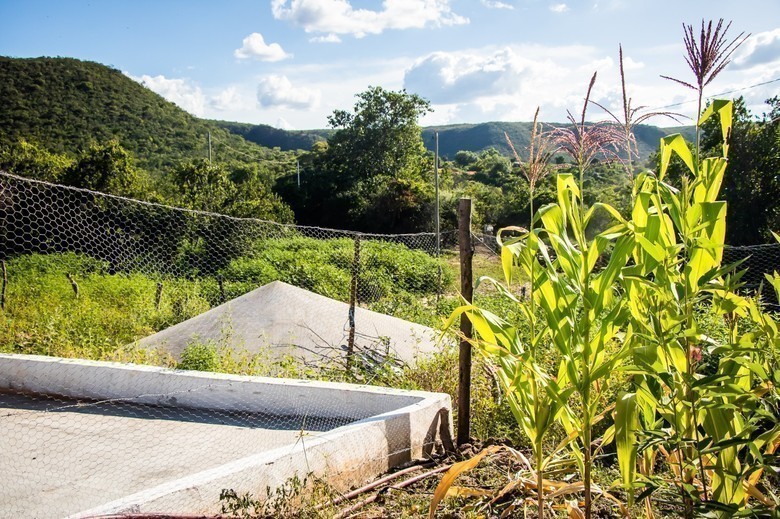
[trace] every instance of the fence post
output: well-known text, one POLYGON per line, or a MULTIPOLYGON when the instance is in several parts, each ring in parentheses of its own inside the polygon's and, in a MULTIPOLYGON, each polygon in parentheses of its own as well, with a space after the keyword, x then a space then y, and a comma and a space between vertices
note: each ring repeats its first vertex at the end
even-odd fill
POLYGON ((5 260, 3 258, 2 263, 2 290, 0 293, 0 307, 3 311, 5 310, 7 279, 7 269, 5 260))
MULTIPOLYGON (((472 336, 472 324, 465 314, 462 314, 460 324, 461 338, 459 346, 459 375, 457 441, 458 446, 468 443, 470 439, 470 400, 472 356, 470 340, 472 336)), ((462 296, 468 303, 472 303, 473 293, 473 282, 472 263, 473 249, 471 241, 471 199, 461 197, 458 208, 461 289, 462 296)))
POLYGON ((161 301, 163 290, 163 282, 159 281, 156 285, 155 298, 155 310, 158 311, 160 310, 161 301))
POLYGON ((227 301, 224 286, 224 279, 222 275, 217 275, 218 289, 219 287, 220 297, 220 303, 223 304, 227 301))
POLYGON ((360 269, 360 235, 356 234, 354 242, 354 257, 352 267, 352 274, 350 292, 349 321, 349 331, 347 355, 346 363, 347 371, 351 374, 352 368, 354 351, 355 331, 355 309, 357 297, 358 280, 360 269))

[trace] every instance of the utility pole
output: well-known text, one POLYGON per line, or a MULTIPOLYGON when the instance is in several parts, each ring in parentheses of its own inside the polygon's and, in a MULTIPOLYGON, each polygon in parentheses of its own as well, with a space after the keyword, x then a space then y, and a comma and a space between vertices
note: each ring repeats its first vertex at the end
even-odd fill
POLYGON ((210 164, 212 160, 212 151, 211 134, 209 130, 208 135, 208 158, 210 164))
POLYGON ((436 246, 436 254, 438 258, 440 255, 440 247, 441 243, 440 234, 440 216, 439 193, 439 135, 437 130, 434 134, 435 138, 435 162, 434 166, 435 178, 435 224, 436 246))
POLYGON ((297 185, 299 189, 301 184, 300 179, 300 166, 299 161, 296 161, 297 180, 297 185))

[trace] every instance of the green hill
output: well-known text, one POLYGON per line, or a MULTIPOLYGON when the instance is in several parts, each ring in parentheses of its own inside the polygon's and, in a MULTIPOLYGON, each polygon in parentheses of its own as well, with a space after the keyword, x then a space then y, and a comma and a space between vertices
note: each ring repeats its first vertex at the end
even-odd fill
MULTIPOLYGON (((115 69, 97 63, 68 58, 43 58, 21 59, 0 57, 0 147, 25 139, 39 144, 48 151, 74 156, 94 142, 103 142, 114 138, 137 159, 138 166, 160 177, 181 160, 204 158, 208 156, 208 135, 211 134, 213 158, 219 162, 235 161, 256 164, 266 161, 266 170, 274 177, 285 173, 294 159, 290 151, 311 149, 313 143, 327 139, 332 130, 287 131, 264 125, 206 120, 195 117, 115 69)), ((512 155, 504 137, 506 131, 518 149, 524 149, 528 143, 531 122, 489 122, 477 124, 460 124, 423 128, 423 139, 427 149, 434 149, 434 132, 439 131, 439 149, 442 156, 451 160, 459 150, 480 151, 494 146, 505 156, 512 155)), ((640 153, 645 158, 657 149, 659 138, 680 130, 690 138, 691 127, 664 128, 642 125, 635 130, 640 153)))
MULTIPOLYGON (((439 131, 439 151, 440 155, 450 160, 454 159, 455 154, 461 150, 465 150, 477 152, 493 147, 497 149, 506 156, 510 156, 512 153, 506 141, 504 132, 507 133, 518 151, 523 150, 528 146, 532 122, 488 122, 477 124, 461 124, 429 127, 423 128, 423 138, 426 146, 433 151, 434 144, 434 132, 439 131)), ((686 126, 682 127, 666 128, 647 125, 638 125, 634 130, 640 155, 643 160, 649 156, 658 149, 660 139, 667 135, 680 132, 689 140, 693 135, 693 127, 686 126)), ((549 126, 562 126, 552 122, 549 126)))
POLYGON ((88 147, 91 142, 101 142, 115 138, 136 157, 139 166, 153 173, 163 173, 182 159, 206 158, 208 154, 208 134, 211 133, 213 158, 218 161, 236 160, 245 161, 280 160, 285 154, 251 143, 221 127, 218 123, 195 117, 115 69, 97 63, 68 58, 43 58, 21 59, 0 56, 0 147, 23 139, 35 142, 52 152, 73 155, 88 147))
MULTIPOLYGON (((439 131, 439 150, 442 157, 452 160, 457 152, 462 150, 478 152, 493 147, 499 150, 503 155, 511 156, 511 151, 505 140, 504 131, 508 134, 518 151, 526 148, 530 138, 531 122, 488 122, 476 124, 459 124, 425 127, 422 132, 425 146, 430 150, 434 151, 434 133, 439 131)), ((287 131, 264 125, 256 125, 223 121, 216 121, 218 125, 250 141, 269 148, 278 147, 282 150, 308 150, 316 142, 324 140, 331 134, 330 130, 287 131)), ((639 125, 634 129, 641 158, 646 158, 658 148, 660 138, 673 133, 682 132, 689 140, 693 134, 693 127, 688 126, 668 128, 646 125, 639 125)))
POLYGON ((256 125, 245 123, 226 121, 213 121, 217 125, 234 134, 239 135, 248 141, 270 148, 277 147, 284 151, 302 150, 309 151, 314 143, 326 140, 333 131, 327 130, 291 131, 275 128, 265 124, 256 125))

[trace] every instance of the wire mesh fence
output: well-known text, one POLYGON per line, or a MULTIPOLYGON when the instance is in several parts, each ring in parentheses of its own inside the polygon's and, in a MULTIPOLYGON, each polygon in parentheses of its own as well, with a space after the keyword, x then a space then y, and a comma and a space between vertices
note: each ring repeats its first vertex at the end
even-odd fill
MULTIPOLYGON (((780 243, 749 246, 725 246, 723 256, 723 264, 737 264, 737 271, 744 271, 740 280, 742 284, 740 291, 747 294, 759 297, 767 309, 774 311, 780 311, 780 306, 773 288, 767 281, 765 276, 780 271, 780 243)), ((496 236, 482 233, 472 233, 472 240, 477 251, 498 256, 501 248, 497 241, 496 236)), ((606 265, 609 256, 607 252, 597 261, 597 267, 606 265)), ((550 257, 554 259, 554 252, 549 250, 550 257)))
MULTIPOLYGON (((326 384, 271 383, 242 374, 373 382, 425 353, 435 351, 438 332, 421 325, 420 308, 433 308, 445 289, 453 284, 454 271, 436 253, 451 243, 456 233, 445 233, 438 244, 434 233, 386 235, 288 225, 165 206, 22 178, 0 172, 0 257, 2 268, 0 363, 0 517, 40 517, 139 512, 218 512, 221 490, 251 491, 265 498, 265 490, 301 486, 289 478, 326 473, 330 484, 346 486, 437 448, 448 425, 446 401, 436 401, 418 418, 403 409, 417 408, 428 396, 412 393, 340 390, 326 384), (132 362, 201 371, 178 371, 68 359, 132 362), (216 370, 235 375, 202 374, 216 370)), ((726 248, 725 262, 743 261, 745 291, 762 291, 763 275, 780 269, 780 245, 726 248)), ((496 268, 500 251, 494 235, 472 234, 472 245, 496 268)), ((777 305, 768 291, 760 292, 766 304, 777 305)))
MULTIPOLYGON (((60 289, 65 283, 72 288, 74 302, 89 295, 93 300, 117 295, 106 292, 104 281, 127 285, 116 290, 146 291, 145 297, 138 293, 138 302, 148 311, 143 326, 124 330, 114 340, 126 345, 144 336, 146 332, 163 329, 196 316, 277 280, 331 299, 331 303, 318 299, 321 304, 343 315, 339 318, 332 311, 321 319, 339 320, 344 333, 343 341, 328 337, 331 346, 340 347, 355 334, 355 314, 360 308, 403 317, 405 308, 391 302, 412 298, 419 300, 439 295, 452 276, 436 258, 436 237, 433 233, 384 235, 288 225, 253 219, 238 218, 147 203, 3 174, 0 178, 0 219, 3 223, 0 246, 7 284, 3 305, 8 312, 18 311, 32 271, 54 279, 60 289)), ((51 346, 48 338, 16 332, 1 341, 19 351, 39 353, 51 346)), ((228 331, 231 323, 221 323, 228 331)))
POLYGON ((429 431, 440 410, 425 418, 422 432, 397 410, 410 405, 409 399, 367 407, 360 402, 382 401, 375 393, 304 389, 298 386, 244 388, 257 381, 165 371, 165 382, 149 382, 146 371, 116 371, 116 364, 96 366, 67 358, 144 363, 193 370, 369 382, 437 348, 434 330, 398 317, 413 317, 407 307, 436 298, 453 276, 437 256, 435 234, 380 235, 289 225, 177 208, 23 178, 0 172, 0 258, 3 272, 0 341, 0 457, 0 517, 50 517, 86 513, 144 510, 139 503, 155 501, 153 512, 219 512, 219 487, 204 491, 191 478, 262 493, 285 484, 288 477, 327 472, 329 479, 353 484, 400 462, 432 451, 439 431, 429 431), (363 420, 391 411, 396 413, 363 430, 363 420), (346 437, 345 453, 332 452, 332 439, 346 437), (252 478, 233 478, 246 469, 252 478))
POLYGON ((724 263, 732 264, 739 262, 738 270, 744 270, 744 274, 740 281, 744 284, 741 290, 751 294, 757 295, 768 309, 780 312, 780 306, 775 292, 765 276, 780 271, 780 243, 751 246, 727 246, 724 250, 723 259, 724 263))

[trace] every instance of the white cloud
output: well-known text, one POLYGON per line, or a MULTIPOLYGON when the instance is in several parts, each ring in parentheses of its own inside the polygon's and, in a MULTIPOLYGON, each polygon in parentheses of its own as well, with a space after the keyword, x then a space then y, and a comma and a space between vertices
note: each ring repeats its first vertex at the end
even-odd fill
POLYGON ((510 4, 501 1, 495 0, 481 0, 481 2, 485 7, 493 9, 502 9, 513 10, 514 6, 510 4))
POLYGON ((559 3, 555 4, 551 4, 549 7, 550 11, 554 12, 555 13, 564 13, 570 10, 570 8, 564 3, 559 3))
MULTIPOLYGON (((436 112, 425 120, 426 124, 458 121, 531 120, 536 106, 540 106, 543 120, 551 122, 564 122, 567 109, 577 113, 581 108, 588 81, 595 70, 599 74, 592 97, 611 109, 620 107, 620 84, 616 60, 593 47, 577 45, 549 47, 525 44, 501 48, 491 47, 458 52, 438 52, 420 58, 406 69, 403 88, 430 100, 436 112)), ((642 88, 651 72, 645 70, 643 64, 626 57, 624 66, 629 73, 629 95, 636 98, 635 104, 651 106, 671 98, 675 85, 662 88, 654 85, 642 88)), ((605 115, 598 110, 589 110, 589 119, 601 119, 605 115)))
POLYGON ((738 51, 732 62, 733 67, 739 69, 748 68, 759 65, 763 65, 777 61, 780 61, 780 28, 756 34, 747 39, 738 51))
POLYGON ((211 97, 209 100, 209 107, 219 111, 235 111, 243 109, 251 108, 254 104, 252 100, 247 98, 236 86, 229 86, 211 97))
POLYGON ((449 53, 437 52, 417 60, 405 73, 404 86, 409 90, 417 93, 436 103, 453 103, 464 102, 475 98, 498 94, 510 76, 523 71, 524 65, 512 52, 508 47, 491 55, 478 52, 449 53))
POLYGON ((308 33, 349 34, 359 38, 369 34, 379 34, 388 29, 406 29, 466 24, 470 20, 451 11, 449 0, 383 0, 381 10, 354 8, 348 0, 271 0, 272 13, 276 19, 288 21, 302 27, 308 33))
POLYGON ((309 40, 310 42, 319 43, 340 43, 342 40, 337 34, 331 33, 330 34, 323 36, 314 37, 309 40))
POLYGON ((276 122, 274 126, 275 127, 279 129, 286 130, 295 130, 295 127, 290 123, 283 117, 279 117, 276 122))
POLYGON ((234 56, 239 59, 256 59, 261 61, 274 62, 280 61, 291 57, 291 54, 286 53, 278 43, 274 43, 266 44, 262 35, 255 32, 243 39, 242 47, 234 51, 234 56))
POLYGON ((628 71, 640 70, 645 68, 645 63, 643 62, 637 61, 628 56, 624 56, 624 69, 628 71))
POLYGON ((161 75, 155 76, 143 75, 139 77, 133 76, 126 72, 124 74, 138 82, 160 95, 167 100, 174 103, 183 109, 196 116, 201 116, 205 113, 206 103, 206 97, 199 86, 186 79, 171 79, 161 75))
POLYGON ((258 84, 257 91, 257 100, 261 107, 283 107, 301 110, 309 110, 315 108, 319 105, 321 95, 319 91, 303 87, 294 87, 288 78, 283 75, 270 75, 261 79, 258 84))

